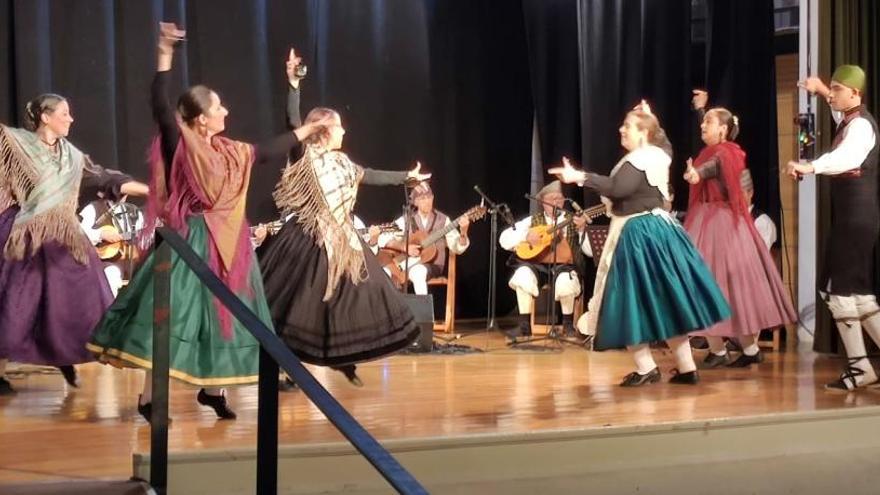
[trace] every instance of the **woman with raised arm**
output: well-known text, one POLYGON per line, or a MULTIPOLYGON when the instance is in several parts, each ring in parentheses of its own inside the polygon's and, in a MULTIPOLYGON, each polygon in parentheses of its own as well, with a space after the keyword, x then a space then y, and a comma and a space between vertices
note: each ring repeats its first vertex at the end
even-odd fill
POLYGON ((379 171, 361 167, 340 150, 345 130, 338 112, 327 108, 315 108, 306 116, 305 125, 326 122, 321 131, 307 138, 304 155, 287 166, 274 193, 276 204, 284 216, 293 215, 277 235, 268 239, 261 249, 260 263, 273 320, 277 333, 304 362, 332 367, 344 373, 351 383, 357 386, 363 385, 355 370, 356 363, 379 358, 403 349, 416 339, 419 330, 408 307, 354 227, 351 213, 356 200, 359 185, 391 185, 426 180, 431 174, 420 174, 420 164, 408 172, 379 171))
POLYGON ((610 230, 599 263, 593 297, 588 304, 587 332, 596 335, 594 348, 598 350, 627 347, 633 355, 637 369, 626 376, 620 386, 633 387, 660 381, 661 373, 651 353, 649 343, 665 339, 677 362, 670 383, 697 384, 698 377, 687 334, 695 330, 706 328, 729 317, 730 311, 718 286, 682 227, 663 208, 664 200, 670 200, 669 181, 670 154, 661 148, 663 134, 656 117, 643 107, 629 112, 620 128, 621 144, 627 152, 607 176, 576 170, 565 159, 563 167, 550 169, 550 174, 558 174, 564 182, 577 183, 596 190, 610 206, 611 218, 610 230))
POLYGON ((16 393, 4 376, 7 360, 59 367, 68 383, 76 388, 77 378, 73 365, 93 360, 84 347, 94 327, 112 301, 112 295, 101 262, 80 226, 76 213, 81 183, 90 180, 101 185, 97 189, 106 196, 115 199, 125 194, 146 195, 147 185, 135 182, 129 176, 97 166, 67 139, 73 119, 68 101, 57 94, 43 94, 30 101, 25 110, 25 129, 0 126, 0 304, 0 396, 16 393))
MULTIPOLYGON (((148 205, 147 232, 159 221, 179 232, 198 255, 208 261, 211 268, 267 325, 271 323, 245 217, 245 201, 252 165, 274 158, 281 159, 318 127, 320 121, 288 132, 265 145, 256 146, 222 136, 228 112, 215 91, 201 85, 191 87, 179 97, 175 112, 168 102, 167 89, 175 44, 186 34, 173 24, 160 23, 157 72, 152 85, 152 109, 159 131, 151 150, 153 190, 148 205)), ((170 336, 171 340, 170 375, 185 382, 203 387, 196 397, 200 404, 211 407, 220 419, 233 419, 237 416, 228 405, 222 386, 250 384, 257 382, 259 345, 255 339, 213 296, 176 254, 172 252, 170 336)), ((153 301, 153 254, 150 254, 98 326, 88 347, 103 361, 152 369, 153 301)), ((148 373, 137 409, 148 421, 151 413, 151 379, 148 373)))
POLYGON ((725 108, 717 107, 705 112, 701 126, 701 138, 705 145, 693 163, 690 159, 684 177, 691 185, 685 228, 709 267, 731 306, 733 317, 696 334, 705 336, 709 344, 709 351, 701 367, 708 369, 724 366, 746 367, 764 360, 756 341, 762 329, 776 327, 796 320, 796 314, 771 255, 755 226, 740 182, 746 169, 745 153, 735 141, 739 131, 738 118, 725 108), (743 353, 735 360, 731 361, 723 337, 738 339, 743 353))

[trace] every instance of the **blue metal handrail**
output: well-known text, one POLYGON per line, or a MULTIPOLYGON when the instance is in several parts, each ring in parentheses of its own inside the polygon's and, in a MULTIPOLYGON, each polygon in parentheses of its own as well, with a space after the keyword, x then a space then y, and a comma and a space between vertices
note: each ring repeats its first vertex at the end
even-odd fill
POLYGON ((258 459, 257 494, 264 495, 277 492, 278 382, 279 366, 299 385, 301 389, 329 420, 400 494, 427 494, 425 488, 340 405, 303 365, 299 359, 210 269, 178 233, 164 226, 156 230, 156 248, 154 254, 154 275, 153 404, 152 415, 150 483, 158 493, 163 494, 167 491, 167 445, 170 296, 171 251, 173 250, 241 324, 257 339, 261 346, 258 412, 258 459))

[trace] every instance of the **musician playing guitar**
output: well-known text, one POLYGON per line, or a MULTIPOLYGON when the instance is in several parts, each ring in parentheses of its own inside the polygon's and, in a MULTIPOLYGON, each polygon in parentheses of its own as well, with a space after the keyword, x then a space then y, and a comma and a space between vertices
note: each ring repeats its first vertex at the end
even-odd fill
POLYGON ((573 321, 574 302, 581 292, 581 284, 578 274, 582 254, 591 257, 592 253, 588 239, 584 233, 586 225, 590 220, 590 215, 571 215, 562 209, 565 201, 559 181, 553 181, 539 191, 537 197, 541 202, 542 212, 518 221, 515 225, 504 230, 499 237, 499 243, 503 249, 514 252, 523 252, 518 247, 540 246, 542 240, 537 231, 547 229, 555 230, 556 260, 550 248, 540 255, 524 260, 515 254, 509 258, 508 265, 515 269, 508 286, 516 292, 520 320, 518 328, 506 332, 510 337, 531 336, 530 317, 535 298, 539 296, 539 287, 548 281, 555 261, 555 299, 561 305, 564 336, 577 338, 578 334, 573 321), (554 206, 558 216, 553 218, 554 206), (560 228, 554 229, 557 224, 560 228))
MULTIPOLYGON (((112 212, 108 211, 115 205, 106 199, 100 199, 93 201, 84 207, 79 213, 81 227, 90 241, 98 250, 99 256, 104 262, 105 266, 104 271, 114 297, 124 284, 124 279, 130 276, 128 258, 136 254, 132 247, 132 234, 136 232, 143 227, 143 215, 135 209, 136 215, 134 226, 135 232, 121 233, 120 227, 117 223, 117 216, 124 215, 118 209, 124 207, 132 209, 132 205, 125 202, 125 196, 117 203, 121 205, 112 212)), ((103 193, 98 193, 99 198, 103 198, 103 193)))
MULTIPOLYGON (((409 215, 410 244, 408 249, 404 249, 404 239, 401 234, 393 235, 382 234, 379 238, 379 247, 400 252, 406 251, 410 256, 408 278, 412 282, 415 294, 427 295, 427 280, 444 274, 447 257, 446 249, 458 255, 464 253, 469 245, 468 232, 470 221, 466 214, 459 219, 458 230, 453 228, 442 238, 433 245, 436 249, 436 255, 430 260, 418 259, 421 253, 421 248, 412 241, 414 237, 428 234, 445 228, 451 224, 451 220, 443 213, 434 209, 434 196, 430 187, 426 182, 422 182, 411 191, 410 197, 416 211, 409 215)), ((385 270, 390 276, 395 271, 402 273, 402 269, 406 261, 398 263, 400 268, 386 265, 385 270)), ((403 216, 394 221, 402 231, 405 225, 403 216)))

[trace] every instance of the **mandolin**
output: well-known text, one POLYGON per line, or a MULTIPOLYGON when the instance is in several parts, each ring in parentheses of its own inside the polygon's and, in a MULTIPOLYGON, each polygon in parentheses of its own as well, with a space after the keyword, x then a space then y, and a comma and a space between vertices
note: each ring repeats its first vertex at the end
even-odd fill
POLYGON ((98 256, 101 260, 110 260, 122 254, 121 259, 133 258, 137 257, 137 250, 132 246, 131 252, 126 251, 127 243, 137 236, 139 231, 123 233, 121 235, 117 228, 111 225, 100 226, 98 230, 102 232, 106 232, 110 234, 120 234, 122 238, 120 241, 111 243, 106 242, 102 242, 97 245, 96 249, 98 256))
MULTIPOLYGON (((547 255, 552 255, 551 247, 558 232, 560 232, 572 222, 575 216, 585 216, 591 219, 600 216, 606 212, 606 208, 605 204, 599 204, 583 210, 575 214, 571 217, 554 225, 540 225, 529 228, 529 233, 535 233, 541 237, 536 244, 530 244, 527 240, 519 243, 515 248, 515 252, 518 257, 523 260, 532 260, 540 262, 549 262, 546 258, 547 255)), ((560 251, 569 251, 566 253, 557 253, 557 262, 569 262, 572 258, 572 254, 567 243, 558 243, 560 251)))

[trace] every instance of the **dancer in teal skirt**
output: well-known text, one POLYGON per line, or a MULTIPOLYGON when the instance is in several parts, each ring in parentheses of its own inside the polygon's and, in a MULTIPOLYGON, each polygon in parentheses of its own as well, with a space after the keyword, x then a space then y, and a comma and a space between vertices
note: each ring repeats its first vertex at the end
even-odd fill
POLYGON ((593 296, 586 312, 587 331, 596 335, 594 348, 598 350, 626 347, 634 356, 637 369, 626 376, 620 385, 630 387, 659 382, 661 374, 648 346, 651 342, 665 340, 673 352, 676 363, 670 383, 697 384, 698 376, 686 333, 706 328, 730 317, 730 310, 718 285, 684 230, 662 207, 664 200, 669 200, 669 167, 671 162, 665 137, 657 119, 644 104, 627 114, 620 129, 621 143, 627 152, 607 177, 574 169, 566 158, 563 167, 552 168, 549 173, 559 175, 564 182, 578 184, 597 190, 609 206, 612 220, 607 240, 600 259, 593 296))

